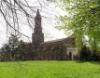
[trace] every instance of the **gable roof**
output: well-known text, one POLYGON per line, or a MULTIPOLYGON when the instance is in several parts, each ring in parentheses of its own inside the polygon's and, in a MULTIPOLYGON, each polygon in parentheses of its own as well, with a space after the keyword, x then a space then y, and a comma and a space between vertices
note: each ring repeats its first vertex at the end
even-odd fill
POLYGON ((42 43, 43 44, 48 44, 61 43, 66 43, 71 44, 69 43, 74 43, 75 39, 75 38, 71 36, 69 37, 68 37, 60 39, 49 41, 42 43))

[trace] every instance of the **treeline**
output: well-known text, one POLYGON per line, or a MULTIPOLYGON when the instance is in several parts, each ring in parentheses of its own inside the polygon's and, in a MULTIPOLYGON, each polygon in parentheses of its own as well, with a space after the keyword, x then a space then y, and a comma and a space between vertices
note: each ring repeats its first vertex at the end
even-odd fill
POLYGON ((84 45, 80 51, 80 61, 100 61, 100 52, 94 51, 92 51, 89 47, 85 46, 84 45))
MULTIPOLYGON (((39 60, 72 60, 68 57, 70 56, 66 56, 66 52, 64 51, 63 50, 63 46, 61 45, 58 45, 58 47, 56 46, 57 47, 53 46, 55 47, 54 50, 49 50, 51 49, 49 45, 48 49, 45 45, 44 48, 46 48, 46 51, 42 51, 42 48, 41 51, 36 51, 36 52, 32 50, 32 45, 31 43, 27 43, 23 41, 18 39, 18 37, 12 34, 11 35, 9 38, 9 40, 7 44, 3 45, 3 46, 0 50, 0 61, 16 61, 20 60, 18 61, 25 60, 36 60, 34 59, 39 60), (60 46, 60 49, 58 49, 59 47, 60 46)), ((79 54, 76 56, 81 57, 76 60, 80 59, 78 60, 82 61, 100 61, 100 52, 98 52, 94 50, 94 51, 92 50, 88 47, 84 45, 81 49, 80 51, 79 49, 79 54)), ((53 47, 52 45, 51 47, 53 47)))
POLYGON ((18 37, 12 34, 11 35, 9 38, 9 40, 7 44, 3 45, 3 46, 0 50, 0 60, 3 61, 8 61, 21 60, 31 59, 31 56, 30 58, 29 54, 31 51, 31 44, 29 43, 27 43, 22 40, 18 40, 18 37))

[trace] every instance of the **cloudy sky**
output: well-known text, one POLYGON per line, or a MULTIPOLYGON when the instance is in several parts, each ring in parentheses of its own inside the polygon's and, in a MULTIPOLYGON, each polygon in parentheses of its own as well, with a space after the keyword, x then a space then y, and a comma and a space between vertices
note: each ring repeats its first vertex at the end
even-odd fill
MULTIPOLYGON (((30 6, 34 6, 32 5, 37 6, 33 9, 36 11, 38 9, 40 9, 40 12, 42 16, 42 24, 43 32, 45 36, 45 41, 52 40, 53 40, 66 37, 66 34, 65 36, 64 31, 57 30, 54 26, 57 25, 58 20, 57 19, 58 16, 60 15, 64 15, 65 14, 61 9, 57 7, 55 3, 49 1, 43 0, 27 0, 30 6)), ((8 31, 7 33, 6 31, 5 23, 2 17, 0 20, 0 47, 7 42, 8 38, 7 35, 8 31)), ((22 24, 21 29, 20 27, 21 32, 30 37, 31 37, 33 30, 29 28, 27 24, 22 24)), ((24 37, 21 38, 25 41, 29 41, 24 37)), ((26 21, 21 21, 23 23, 26 21)))

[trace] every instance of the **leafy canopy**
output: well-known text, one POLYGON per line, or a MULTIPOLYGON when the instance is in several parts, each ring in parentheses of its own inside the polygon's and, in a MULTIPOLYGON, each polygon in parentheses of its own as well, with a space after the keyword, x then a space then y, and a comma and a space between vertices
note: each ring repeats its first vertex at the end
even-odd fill
POLYGON ((68 14, 62 17, 60 17, 62 26, 60 26, 60 29, 64 29, 65 31, 67 30, 71 30, 76 39, 76 43, 77 43, 76 45, 81 48, 84 45, 88 45, 93 49, 97 49, 97 48, 99 44, 98 42, 100 41, 100 34, 99 36, 100 30, 100 0, 64 0, 62 1, 64 9, 66 12, 68 14), (85 38, 87 37, 88 39, 85 38))

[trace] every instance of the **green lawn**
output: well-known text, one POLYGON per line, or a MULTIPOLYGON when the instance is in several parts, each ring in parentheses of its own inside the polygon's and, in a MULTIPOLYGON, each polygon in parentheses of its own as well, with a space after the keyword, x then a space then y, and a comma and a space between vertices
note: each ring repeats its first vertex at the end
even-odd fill
POLYGON ((1 62, 0 65, 0 78, 100 78, 100 65, 99 63, 89 62, 85 62, 81 63, 68 61, 28 61, 26 62, 1 62))

